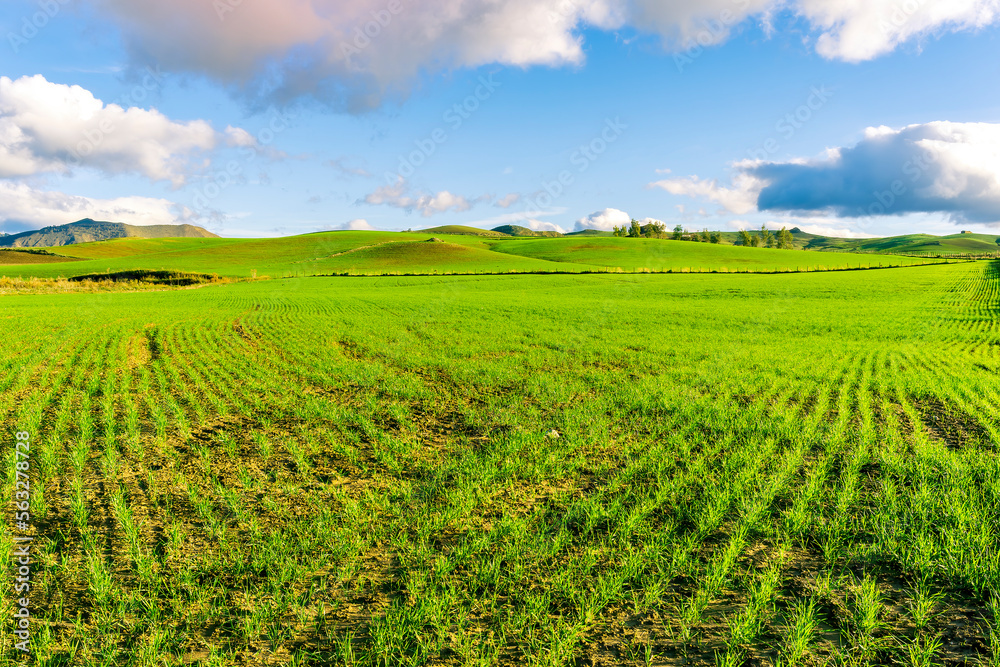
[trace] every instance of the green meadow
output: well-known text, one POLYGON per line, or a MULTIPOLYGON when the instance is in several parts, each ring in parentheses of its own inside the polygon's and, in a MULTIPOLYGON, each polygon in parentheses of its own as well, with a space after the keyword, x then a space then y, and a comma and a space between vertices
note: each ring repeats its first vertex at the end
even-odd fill
POLYGON ((813 271, 917 264, 940 260, 915 257, 751 248, 665 240, 573 237, 520 239, 432 231, 420 233, 364 232, 330 232, 275 239, 215 239, 207 238, 123 239, 52 248, 63 260, 16 265, 12 259, 4 269, 5 276, 53 278, 139 270, 166 270, 244 278, 254 276, 275 278, 349 274, 368 275, 467 273, 478 274, 497 273, 670 272, 813 271))
MULTIPOLYGON (((2 273, 40 278, 137 269, 215 273, 258 280, 159 289, 0 295, 5 344, 0 351, 0 416, 5 434, 31 433, 31 534, 35 539, 32 633, 36 665, 505 665, 996 665, 1000 657, 1000 307, 1000 265, 985 261, 854 271, 815 271, 922 260, 627 239, 497 239, 343 232, 269 241, 198 239, 117 241, 59 248, 80 262, 7 266, 2 273), (466 275, 308 277, 323 273, 446 273, 466 275)), ((4 664, 20 664, 12 648, 12 598, 2 597, 4 664)), ((13 564, 13 516, 0 519, 0 559, 13 564)), ((4 497, 14 497, 16 455, 10 446, 2 480, 4 497)))
POLYGON ((571 262, 600 267, 618 267, 630 272, 648 269, 654 271, 681 271, 724 270, 733 272, 748 271, 768 272, 773 271, 807 271, 886 266, 902 266, 921 263, 928 260, 920 258, 886 255, 875 256, 849 253, 821 253, 798 250, 784 250, 654 239, 569 237, 565 238, 537 238, 494 242, 491 247, 497 252, 539 259, 556 263, 571 262))
POLYGON ((1000 237, 993 235, 960 233, 940 237, 924 234, 913 234, 887 238, 850 240, 800 235, 804 247, 813 250, 857 251, 868 252, 893 252, 910 255, 951 256, 986 254, 997 256, 1000 251, 1000 237))

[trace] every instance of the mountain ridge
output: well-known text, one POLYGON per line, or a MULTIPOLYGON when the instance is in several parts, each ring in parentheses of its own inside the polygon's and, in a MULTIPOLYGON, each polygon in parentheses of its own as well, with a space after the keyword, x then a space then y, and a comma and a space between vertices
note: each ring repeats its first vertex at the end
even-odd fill
POLYGON ((160 225, 140 226, 117 222, 98 221, 88 218, 63 225, 48 226, 41 229, 0 236, 0 248, 55 247, 124 238, 219 238, 218 236, 200 227, 185 224, 179 225, 160 225))

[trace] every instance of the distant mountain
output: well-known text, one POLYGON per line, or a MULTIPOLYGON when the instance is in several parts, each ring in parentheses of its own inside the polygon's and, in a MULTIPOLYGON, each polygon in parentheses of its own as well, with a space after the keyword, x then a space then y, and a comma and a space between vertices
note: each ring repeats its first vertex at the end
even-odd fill
POLYGON ((492 231, 516 237, 559 237, 564 236, 560 233, 555 231, 537 231, 522 226, 514 225, 505 225, 493 229, 492 231))
POLYGON ((172 238, 176 237, 199 238, 219 238, 218 236, 200 227, 189 225, 167 225, 137 226, 120 223, 97 221, 86 219, 73 223, 20 233, 7 235, 0 237, 0 247, 14 248, 23 247, 52 247, 122 238, 172 238))

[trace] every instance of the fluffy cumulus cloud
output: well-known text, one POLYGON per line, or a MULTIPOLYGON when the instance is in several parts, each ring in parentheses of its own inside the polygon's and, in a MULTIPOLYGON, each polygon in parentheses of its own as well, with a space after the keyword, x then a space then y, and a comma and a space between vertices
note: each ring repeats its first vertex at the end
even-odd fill
POLYGON ((420 72, 495 64, 518 66, 579 64, 584 58, 583 29, 627 29, 659 35, 670 50, 723 43, 748 18, 768 23, 779 8, 802 17, 811 25, 816 49, 824 57, 855 61, 873 58, 915 38, 947 31, 973 29, 997 22, 1000 0, 706 0, 696 3, 685 0, 412 0, 212 0, 88 0, 109 14, 120 26, 136 63, 155 62, 170 70, 202 73, 256 100, 287 101, 304 96, 316 97, 332 105, 357 110, 376 106, 388 92, 402 92, 420 72))
POLYGON ((1000 223, 1000 124, 934 122, 895 129, 886 127, 869 128, 860 142, 850 147, 831 149, 818 159, 783 162, 746 161, 735 164, 736 174, 731 188, 695 178, 661 181, 651 184, 677 194, 688 195, 717 202, 730 212, 742 215, 750 211, 818 212, 844 218, 919 213, 942 213, 960 222, 1000 223))
POLYGON ((646 187, 662 189, 672 194, 708 200, 720 205, 727 211, 740 215, 746 214, 756 209, 757 197, 761 184, 753 175, 744 171, 740 171, 735 175, 732 187, 721 186, 716 180, 701 179, 696 176, 676 179, 665 179, 651 183, 646 187))
POLYGON ((127 197, 112 199, 95 199, 36 189, 22 183, 0 181, 0 228, 13 232, 53 225, 60 225, 86 218, 124 222, 134 225, 180 224, 190 222, 191 212, 167 200, 142 197, 127 197))
POLYGON ((245 130, 231 127, 218 134, 206 121, 175 122, 158 111, 103 103, 84 88, 52 83, 39 75, 15 80, 0 76, 0 178, 15 178, 50 173, 67 173, 75 167, 93 168, 108 174, 137 173, 153 181, 166 181, 177 187, 184 184, 190 171, 203 162, 207 153, 220 145, 251 146, 255 141, 245 130))
POLYGON ((133 174, 178 188, 209 165, 214 150, 224 146, 260 149, 255 139, 243 129, 230 126, 218 133, 205 121, 176 122, 156 110, 105 103, 82 87, 52 83, 39 75, 16 79, 0 78, 0 224, 18 228, 68 223, 84 217, 125 222, 140 225, 190 222, 191 212, 167 200, 142 197, 92 199, 38 188, 37 182, 73 173, 77 169, 91 169, 109 176, 133 174))
POLYGON ((1000 0, 867 0, 846 2, 842 0, 797 0, 798 11, 820 32, 816 45, 817 51, 824 57, 855 62, 871 59, 889 52, 901 44, 915 38, 942 32, 982 28, 995 23, 1000 17, 1000 0))
POLYGON ((491 199, 488 194, 471 200, 463 196, 454 194, 446 190, 435 193, 411 193, 409 185, 404 179, 400 179, 393 185, 382 186, 366 196, 362 202, 372 205, 385 205, 402 209, 408 212, 418 212, 424 217, 430 217, 437 214, 448 212, 464 212, 470 210, 475 204, 491 199))
POLYGON ((631 223, 631 218, 629 214, 623 211, 612 208, 607 208, 580 219, 576 222, 574 230, 579 231, 590 229, 605 231, 613 231, 615 226, 627 226, 631 223))
POLYGON ((566 233, 566 230, 557 224, 550 222, 531 218, 527 218, 522 222, 520 224, 534 231, 557 232, 561 234, 566 233))
POLYGON ((477 66, 492 63, 520 66, 577 64, 583 57, 582 40, 574 31, 580 23, 608 28, 622 24, 611 0, 438 0, 430 3, 411 0, 257 0, 248 3, 237 0, 175 0, 167 4, 156 0, 89 0, 118 21, 134 58, 139 62, 155 62, 170 70, 202 73, 253 96, 281 102, 308 94, 337 105, 365 109, 424 70, 477 66))
POLYGON ((333 228, 333 230, 346 231, 374 231, 376 230, 366 219, 355 219, 333 228))

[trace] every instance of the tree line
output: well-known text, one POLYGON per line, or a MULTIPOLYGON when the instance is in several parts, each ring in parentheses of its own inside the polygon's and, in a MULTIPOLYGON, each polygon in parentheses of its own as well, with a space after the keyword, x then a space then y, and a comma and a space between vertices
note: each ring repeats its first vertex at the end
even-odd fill
POLYGON ((735 244, 748 247, 762 247, 782 249, 794 249, 794 239, 791 232, 784 227, 776 235, 766 228, 763 224, 761 228, 755 235, 746 230, 740 230, 735 244))
MULTIPOLYGON (((763 225, 755 234, 745 230, 740 231, 734 244, 739 246, 790 249, 794 249, 794 238, 791 232, 784 227, 775 235, 763 225)), ((664 223, 655 221, 644 225, 632 218, 630 225, 615 226, 612 234, 616 237, 639 238, 655 238, 664 239, 669 237, 664 223)), ((686 230, 683 226, 677 224, 669 236, 673 240, 680 240, 719 244, 722 240, 722 234, 718 232, 711 232, 706 228, 699 232, 686 230)))
MULTIPOLYGON (((614 237, 645 238, 652 238, 667 239, 668 235, 665 223, 654 221, 643 226, 639 221, 632 219, 629 226, 614 226, 614 237)), ((681 240, 710 243, 721 243, 722 235, 718 232, 709 232, 706 228, 700 232, 685 230, 682 225, 677 225, 669 236, 672 240, 681 240)))

